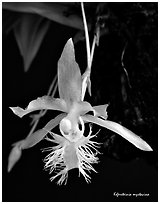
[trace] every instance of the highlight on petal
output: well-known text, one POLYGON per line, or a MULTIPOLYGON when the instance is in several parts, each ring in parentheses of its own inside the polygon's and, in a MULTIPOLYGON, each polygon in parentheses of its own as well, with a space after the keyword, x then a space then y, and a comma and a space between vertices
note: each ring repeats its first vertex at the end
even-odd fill
POLYGON ((107 120, 103 120, 99 118, 89 115, 84 115, 86 116, 82 116, 82 119, 88 122, 94 123, 110 130, 120 135, 125 139, 127 140, 138 148, 145 151, 153 151, 151 147, 142 139, 131 131, 126 128, 115 122, 114 122, 107 120))
POLYGON ((67 42, 64 48, 61 56, 58 62, 58 85, 60 98, 64 99, 68 104, 70 104, 75 101, 80 101, 81 97, 81 87, 82 83, 80 70, 78 64, 76 63, 75 56, 74 47, 71 37, 67 42))
POLYGON ((25 115, 29 113, 34 111, 43 109, 52 110, 56 110, 64 112, 67 112, 67 107, 65 101, 62 99, 55 99, 51 97, 47 96, 42 96, 44 97, 40 97, 35 100, 31 101, 26 109, 23 109, 19 107, 10 107, 10 108, 13 112, 13 113, 22 118, 25 115))
POLYGON ((18 146, 14 146, 16 147, 12 147, 14 148, 12 149, 8 159, 8 172, 10 172, 11 171, 13 167, 20 158, 21 156, 21 150, 18 146))

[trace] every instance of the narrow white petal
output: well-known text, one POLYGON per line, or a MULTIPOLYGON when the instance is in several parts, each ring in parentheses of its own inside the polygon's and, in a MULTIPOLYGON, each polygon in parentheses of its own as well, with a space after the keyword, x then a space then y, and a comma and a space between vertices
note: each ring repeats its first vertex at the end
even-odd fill
POLYGON ((49 110, 58 110, 63 112, 67 112, 67 106, 64 100, 62 99, 58 99, 60 98, 55 99, 51 97, 47 96, 42 96, 44 97, 40 97, 35 100, 31 101, 27 107, 26 109, 23 109, 19 107, 10 107, 10 108, 13 112, 13 113, 22 118, 25 115, 31 112, 38 110, 46 109, 49 110))
POLYGON ((153 151, 151 147, 141 138, 135 134, 131 131, 119 124, 118 123, 107 120, 103 120, 99 118, 90 115, 81 116, 83 117, 81 118, 85 121, 89 122, 94 123, 110 130, 120 135, 125 139, 127 140, 138 148, 145 151, 153 151))

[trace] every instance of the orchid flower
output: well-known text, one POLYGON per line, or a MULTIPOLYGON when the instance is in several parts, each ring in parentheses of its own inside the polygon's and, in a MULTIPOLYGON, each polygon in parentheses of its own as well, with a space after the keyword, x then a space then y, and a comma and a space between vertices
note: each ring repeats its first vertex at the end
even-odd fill
POLYGON ((58 62, 58 89, 60 98, 53 98, 48 96, 44 96, 30 102, 27 108, 23 109, 19 107, 11 107, 12 112, 20 117, 22 117, 34 111, 43 109, 50 110, 57 110, 63 112, 55 118, 51 120, 41 129, 37 131, 25 139, 22 140, 15 143, 9 157, 8 170, 9 172, 15 164, 20 158, 22 150, 32 147, 43 139, 45 139, 51 142, 52 146, 44 149, 41 151, 50 151, 49 155, 46 156, 44 160, 45 164, 44 168, 55 175, 51 176, 51 181, 58 177, 59 177, 57 184, 67 183, 68 171, 75 168, 79 168, 79 174, 83 175, 87 183, 89 183, 91 178, 89 174, 91 170, 96 172, 92 165, 93 164, 98 162, 98 158, 100 143, 93 141, 97 134, 92 134, 92 128, 90 124, 90 130, 88 136, 84 136, 85 127, 85 123, 93 123, 110 130, 118 134, 141 150, 148 151, 152 151, 152 148, 141 138, 126 128, 115 122, 107 120, 107 114, 106 110, 108 105, 107 104, 92 107, 90 103, 82 100, 82 95, 83 89, 82 82, 83 82, 79 67, 75 60, 75 54, 72 39, 69 39, 64 48, 61 56, 58 62), (61 135, 59 135, 51 131, 58 125, 61 135), (89 113, 93 111, 93 115, 89 113))

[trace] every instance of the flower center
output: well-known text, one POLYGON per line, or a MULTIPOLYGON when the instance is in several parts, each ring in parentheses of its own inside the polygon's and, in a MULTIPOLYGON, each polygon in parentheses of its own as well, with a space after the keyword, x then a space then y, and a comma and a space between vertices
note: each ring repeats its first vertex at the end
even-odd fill
POLYGON ((66 118, 63 118, 60 123, 60 130, 61 134, 71 142, 75 142, 83 136, 84 130, 84 123, 82 119, 80 118, 82 117, 79 117, 79 121, 81 125, 81 129, 80 131, 78 122, 73 125, 75 126, 72 126, 72 124, 70 120, 66 118))
POLYGON ((68 135, 71 130, 71 124, 70 120, 69 120, 65 118, 61 120, 60 125, 60 130, 63 131, 64 134, 68 135))

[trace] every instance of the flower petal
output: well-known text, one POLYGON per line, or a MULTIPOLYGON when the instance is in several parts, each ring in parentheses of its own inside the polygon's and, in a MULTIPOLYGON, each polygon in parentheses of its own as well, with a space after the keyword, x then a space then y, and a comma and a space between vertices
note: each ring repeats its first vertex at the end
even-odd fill
POLYGON ((13 113, 22 118, 25 115, 29 113, 34 111, 43 109, 52 110, 58 110, 63 112, 67 112, 67 107, 65 101, 62 99, 55 99, 51 97, 47 96, 43 96, 43 97, 38 98, 35 100, 31 101, 26 109, 23 109, 19 107, 10 107, 10 108, 13 112, 13 113))
POLYGON ((59 124, 59 122, 67 115, 64 113, 57 116, 57 117, 51 120, 46 124, 44 128, 37 131, 30 135, 25 139, 17 142, 12 145, 14 146, 9 156, 8 163, 8 172, 12 171, 11 170, 18 161, 20 159, 21 155, 23 149, 27 149, 32 147, 42 140, 46 135, 46 134, 59 124))
POLYGON ((58 62, 58 85, 60 98, 64 99, 68 104, 70 104, 75 101, 80 101, 81 97, 81 87, 82 83, 81 79, 81 75, 79 67, 75 60, 74 46, 71 37, 67 42, 64 48, 61 56, 58 62))
POLYGON ((21 149, 17 146, 15 146, 12 150, 9 156, 8 161, 8 172, 10 172, 13 167, 18 160, 20 159, 21 155, 21 149))
POLYGON ((77 103, 77 108, 76 106, 77 110, 77 114, 79 115, 83 115, 90 111, 93 111, 94 112, 93 108, 89 102, 85 101, 79 101, 81 102, 77 103))
POLYGON ((47 133, 57 126, 60 122, 66 115, 65 113, 58 115, 57 117, 49 121, 43 128, 44 129, 41 129, 28 136, 27 138, 14 144, 15 145, 19 144, 21 141, 21 145, 18 145, 22 148, 20 149, 26 149, 30 148, 34 146, 42 140, 47 134, 47 133))
POLYGON ((108 105, 109 104, 105 104, 105 105, 94 106, 93 108, 95 111, 95 116, 100 117, 101 117, 106 120, 108 117, 106 109, 107 109, 108 105))
POLYGON ((91 122, 101 126, 110 130, 120 135, 134 145, 138 148, 145 151, 153 151, 151 147, 142 139, 131 131, 126 128, 115 122, 114 122, 107 120, 103 120, 99 118, 89 115, 84 115, 86 116, 82 116, 82 119, 88 122, 91 122))

